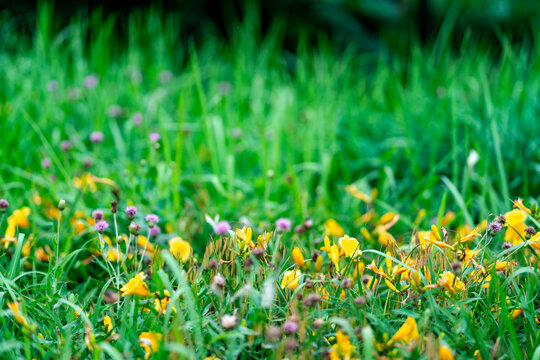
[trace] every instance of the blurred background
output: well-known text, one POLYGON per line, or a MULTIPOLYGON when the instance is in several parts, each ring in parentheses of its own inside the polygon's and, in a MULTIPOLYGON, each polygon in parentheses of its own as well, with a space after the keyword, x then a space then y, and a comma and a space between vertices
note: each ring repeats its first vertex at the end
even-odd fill
POLYGON ((87 213, 96 208, 104 208, 119 195, 108 184, 121 192, 121 202, 139 205, 146 212, 162 213, 171 231, 188 234, 206 243, 210 229, 203 224, 205 213, 234 221, 246 216, 271 223, 278 217, 289 217, 297 224, 310 217, 320 221, 335 216, 347 229, 357 229, 366 206, 346 192, 346 185, 355 184, 365 195, 377 190, 377 208, 402 214, 397 228, 405 235, 414 227, 428 228, 433 218, 451 210, 456 223, 474 226, 489 215, 508 210, 511 199, 536 197, 540 192, 540 55, 538 46, 540 2, 522 0, 294 1, 166 1, 162 2, 120 1, 0 1, 0 131, 3 135, 0 156, 0 195, 14 200, 14 207, 30 203, 36 194, 54 205, 60 197, 87 213), (100 180, 94 189, 83 182, 88 173, 100 180), (429 215, 420 223, 414 221, 423 208, 429 215), (93 132, 103 133, 100 141, 89 140, 93 132))

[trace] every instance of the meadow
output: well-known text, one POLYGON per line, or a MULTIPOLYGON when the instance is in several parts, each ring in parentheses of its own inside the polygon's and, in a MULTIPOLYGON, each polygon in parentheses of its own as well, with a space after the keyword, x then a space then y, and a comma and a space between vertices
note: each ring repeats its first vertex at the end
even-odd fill
POLYGON ((40 4, 36 22, 24 28, 17 19, 0 15, 0 359, 285 359, 540 359, 539 253, 540 249, 540 129, 538 96, 540 89, 540 53, 536 39, 513 41, 501 34, 497 46, 468 32, 456 43, 448 21, 429 45, 412 40, 403 55, 383 46, 369 53, 354 43, 339 48, 325 35, 300 32, 294 50, 284 45, 287 23, 276 21, 263 33, 256 10, 252 7, 224 41, 209 27, 200 39, 185 40, 179 19, 154 9, 130 14, 125 33, 118 33, 118 17, 95 10, 89 17, 75 16, 68 25, 57 25, 52 5, 40 4))

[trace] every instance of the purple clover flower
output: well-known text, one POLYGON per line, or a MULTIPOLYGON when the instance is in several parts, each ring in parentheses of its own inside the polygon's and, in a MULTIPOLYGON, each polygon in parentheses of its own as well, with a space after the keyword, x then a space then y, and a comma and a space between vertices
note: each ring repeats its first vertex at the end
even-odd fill
POLYGON ((160 234, 161 232, 161 228, 160 230, 159 226, 155 225, 150 229, 150 236, 153 237, 154 237, 160 234))
POLYGON ((286 218, 279 218, 276 222, 276 228, 277 226, 278 230, 285 231, 290 231, 291 229, 291 220, 286 218))
POLYGON ((134 206, 128 206, 125 210, 126 216, 127 214, 128 218, 133 219, 137 213, 137 208, 134 206))
POLYGON ((96 87, 98 85, 99 81, 96 75, 89 75, 84 78, 84 86, 88 89, 92 89, 96 87))
POLYGON ((299 328, 298 324, 296 321, 288 320, 283 324, 283 328, 286 332, 291 334, 297 332, 299 328))
POLYGON ((150 141, 155 142, 159 141, 161 137, 159 133, 154 132, 149 135, 149 137, 150 141))
POLYGON ((150 223, 154 223, 154 224, 159 222, 159 217, 157 215, 153 214, 148 214, 145 219, 146 221, 150 223))
POLYGON ((50 80, 47 84, 47 90, 52 93, 56 92, 58 89, 58 82, 55 80, 50 80))
POLYGON ((103 211, 99 209, 97 209, 92 212, 92 218, 97 221, 103 220, 104 216, 103 211))
POLYGON ((91 133, 89 137, 91 142, 95 144, 97 143, 101 143, 104 139, 104 135, 102 132, 98 131, 95 131, 91 133))
POLYGON ((100 220, 95 224, 95 228, 99 233, 103 233, 109 226, 109 224, 104 220, 100 220))
POLYGON ((217 234, 221 234, 219 235, 225 234, 229 231, 231 230, 231 225, 226 221, 219 221, 216 225, 215 223, 214 232, 217 234))
POLYGON ((502 227, 500 223, 496 221, 492 221, 489 225, 488 228, 490 231, 494 233, 499 232, 502 230, 502 227))
POLYGON ((61 142, 60 147, 62 151, 67 152, 71 149, 72 145, 70 141, 66 140, 65 140, 61 142))
POLYGON ((46 157, 41 160, 41 164, 44 169, 47 170, 51 167, 51 162, 50 158, 46 157))
POLYGON ((135 125, 141 125, 142 121, 142 114, 139 112, 137 112, 132 115, 132 120, 135 125))
POLYGON ((118 118, 122 116, 122 111, 123 113, 122 107, 116 104, 109 106, 107 110, 107 115, 112 118, 118 118))
POLYGON ((5 199, 0 199, 0 209, 4 210, 8 208, 9 206, 9 202, 5 199))

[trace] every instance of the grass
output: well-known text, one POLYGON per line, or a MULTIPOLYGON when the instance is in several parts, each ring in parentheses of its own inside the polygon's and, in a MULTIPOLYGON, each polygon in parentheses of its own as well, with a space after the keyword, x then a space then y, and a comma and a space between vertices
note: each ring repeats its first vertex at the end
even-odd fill
POLYGON ((450 47, 454 12, 449 14, 433 46, 420 46, 413 41, 404 56, 383 49, 374 53, 360 52, 358 43, 339 50, 321 34, 314 43, 302 32, 294 52, 284 50, 285 23, 276 21, 263 37, 255 8, 251 7, 225 43, 209 28, 200 41, 185 41, 179 19, 156 10, 130 14, 126 36, 118 35, 117 17, 96 11, 88 17, 76 16, 67 27, 58 27, 51 4, 41 3, 33 30, 27 33, 17 20, 0 15, 0 197, 11 202, 0 228, 6 247, 0 254, 0 348, 1 358, 132 358, 145 356, 138 339, 143 331, 161 334, 166 341, 153 351, 153 358, 199 358, 324 357, 338 341, 334 355, 346 357, 347 338, 356 347, 351 357, 437 357, 441 346, 449 347, 456 358, 537 358, 540 341, 536 324, 538 272, 535 241, 526 242, 523 223, 539 229, 535 208, 540 190, 540 124, 537 120, 540 60, 536 42, 511 43, 503 37, 498 47, 467 34, 457 48, 450 47), (267 230, 271 239, 262 258, 251 254, 255 246, 239 242, 238 234, 218 236, 204 215, 228 220, 235 229, 248 222, 256 238, 267 230), (317 271, 316 257, 326 233, 337 247, 341 233, 323 222, 334 217, 350 236, 358 238, 361 257, 343 255, 336 263, 330 249, 322 252, 323 263, 317 271), (143 236, 149 231, 143 215, 158 213, 162 234, 151 237, 152 252, 132 234, 117 244, 113 233, 128 234, 129 221, 122 211, 128 205, 136 205, 143 236), (518 213, 500 235, 491 236, 481 221, 511 210, 516 197, 522 197, 531 214, 518 213), (437 237, 431 223, 451 229, 445 243, 453 244, 479 224, 482 236, 463 246, 418 245, 419 239, 437 237), (111 297, 142 269, 147 273, 148 296, 111 297), (110 244, 98 239, 90 214, 97 208, 105 210, 110 244), (408 316, 416 320, 419 338, 389 342, 408 316), (310 218, 314 225, 303 232, 274 230, 276 218, 292 218, 293 227, 310 218), (179 234, 193 248, 183 262, 167 242, 179 234), (302 270, 300 285, 295 289, 280 286, 287 270, 302 270), (461 277, 465 290, 456 290, 456 281, 444 286, 440 276, 446 270, 461 277), (287 320, 299 324, 298 333, 269 336, 287 320), (458 271, 450 265, 465 254, 465 248, 481 250, 458 271), (363 202, 345 190, 352 183, 363 193, 378 195, 363 202), (169 291, 167 312, 155 310, 154 299, 163 297, 169 291), (375 259, 385 276, 368 269, 350 271, 375 259), (289 253, 298 245, 307 263, 298 265, 289 253), (234 314, 239 323, 230 330, 222 324, 223 316, 234 314), (119 200, 118 228, 109 209, 112 200, 119 200), (500 245, 513 234, 512 225, 518 229, 511 248, 503 251, 500 245), (322 297, 316 306, 301 305, 312 292, 322 297), (95 130, 104 133, 104 141, 94 145, 88 138, 95 130), (31 216, 14 217, 13 210, 28 206, 31 216), (89 74, 99 79, 94 89, 83 86, 89 74), (22 319, 6 304, 21 302, 22 319), (57 205, 61 198, 68 204, 59 221, 57 205), (222 274, 226 283, 216 290, 216 273, 222 274), (114 329, 108 332, 102 321, 109 315, 114 329), (509 262, 503 271, 495 269, 496 260, 509 262), (18 232, 7 234, 8 216, 18 232), (162 136, 158 142, 148 139, 154 131, 162 136), (65 140, 72 144, 68 152, 60 150, 65 140), (125 255, 119 263, 114 256, 115 249, 125 255), (133 120, 139 112, 143 118, 140 126, 133 120), (342 279, 351 277, 352 288, 342 279))

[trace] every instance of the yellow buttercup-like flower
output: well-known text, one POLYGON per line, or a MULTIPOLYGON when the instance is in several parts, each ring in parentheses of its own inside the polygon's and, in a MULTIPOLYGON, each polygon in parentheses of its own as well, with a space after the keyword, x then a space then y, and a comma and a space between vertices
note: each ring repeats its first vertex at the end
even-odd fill
POLYGON ((417 328, 417 324, 414 318, 408 317, 404 324, 398 330, 390 340, 389 344, 396 342, 401 342, 409 344, 413 341, 419 341, 419 334, 417 328))
POLYGON ((330 357, 332 360, 345 359, 350 359, 351 355, 355 348, 351 343, 347 335, 342 332, 338 330, 336 334, 336 341, 337 343, 332 346, 332 350, 330 353, 330 357))
POLYGON ((4 245, 5 250, 6 249, 10 246, 9 245, 13 243, 15 246, 17 242, 16 236, 15 238, 16 233, 16 229, 14 225, 8 225, 6 230, 5 235, 1 240, 1 241, 4 245))
MULTIPOLYGON (((154 299, 154 306, 156 311, 160 314, 165 314, 167 310, 167 307, 170 301, 170 294, 168 290, 164 290, 164 296, 160 296, 160 293, 155 295, 159 296, 154 299)), ((176 308, 173 305, 172 309, 173 313, 177 312, 176 308)))
POLYGON ((344 235, 343 237, 339 238, 339 240, 338 241, 342 249, 345 253, 346 256, 355 258, 354 257, 362 255, 362 251, 359 248, 359 242, 354 238, 347 236, 349 235, 344 235))
POLYGON ((525 228, 528 226, 524 223, 527 218, 527 214, 520 209, 517 208, 504 214, 506 219, 507 227, 505 234, 504 240, 508 242, 512 242, 514 246, 523 242, 523 238, 525 237, 525 228))
POLYGON ((301 271, 299 270, 291 270, 285 272, 282 279, 281 283, 280 285, 282 289, 287 288, 291 290, 295 290, 298 287, 301 275, 301 271))
POLYGON ((439 349, 439 354, 440 360, 454 360, 454 356, 452 350, 448 347, 444 345, 441 345, 439 349))
POLYGON ((188 261, 192 250, 191 245, 180 237, 176 237, 169 240, 169 251, 178 259, 183 262, 188 261))
POLYGON ((140 236, 137 237, 137 244, 141 249, 145 249, 146 247, 146 251, 153 254, 155 250, 154 246, 153 246, 145 236, 140 235, 140 236))
POLYGON ((139 337, 139 343, 145 352, 145 359, 148 359, 152 353, 155 353, 158 349, 163 337, 162 334, 151 332, 142 332, 139 337))
POLYGON ((29 207, 22 207, 21 209, 17 209, 13 211, 13 213, 9 216, 7 220, 9 226, 10 225, 16 227, 24 228, 28 228, 30 227, 29 216, 31 213, 31 211, 29 207))
POLYGON ((291 256, 293 260, 297 265, 297 266, 302 267, 304 264, 304 257, 301 251, 298 247, 294 247, 291 256))
POLYGON ((112 321, 111 320, 110 315, 109 317, 108 315, 104 317, 103 321, 105 328, 107 332, 108 333, 112 331, 113 329, 112 321))
POLYGON ((447 271, 446 271, 440 275, 439 284, 441 286, 443 286, 449 291, 453 294, 455 294, 456 290, 460 292, 464 291, 465 287, 464 283, 451 272, 447 271))
POLYGON ((18 302, 10 302, 12 303, 7 303, 8 308, 10 309, 13 314, 15 321, 22 325, 27 326, 28 326, 28 322, 25 317, 21 312, 19 306, 20 308, 20 303, 18 302))
POLYGON ((252 229, 249 227, 245 226, 241 229, 235 229, 235 232, 236 238, 238 242, 240 251, 243 252, 247 250, 248 248, 252 248, 256 247, 252 240, 252 229))
POLYGON ((344 231, 342 227, 338 224, 336 220, 332 219, 329 219, 323 223, 324 226, 326 235, 340 237, 344 235, 344 231))
POLYGON ((123 297, 124 296, 131 294, 140 296, 144 297, 149 295, 149 290, 147 285, 144 281, 146 276, 142 271, 133 278, 129 280, 129 282, 122 286, 120 290, 123 297))

